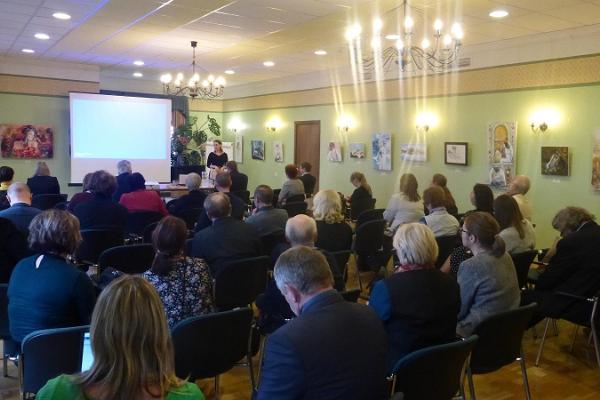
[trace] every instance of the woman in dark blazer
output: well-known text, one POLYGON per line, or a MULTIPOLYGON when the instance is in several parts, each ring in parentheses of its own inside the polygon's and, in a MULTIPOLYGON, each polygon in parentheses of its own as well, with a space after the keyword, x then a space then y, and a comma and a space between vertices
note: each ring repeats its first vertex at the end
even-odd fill
POLYGON ((35 172, 33 176, 27 180, 27 184, 29 187, 31 192, 33 196, 40 194, 60 194, 60 187, 58 181, 56 177, 50 176, 50 172, 49 168, 45 162, 41 161, 42 162, 38 162, 35 172))
POLYGON ((317 229, 317 240, 315 244, 316 247, 332 252, 346 250, 351 250, 353 235, 352 228, 345 221, 342 212, 341 199, 337 192, 330 190, 321 190, 315 195, 313 203, 313 215, 316 221, 317 229))

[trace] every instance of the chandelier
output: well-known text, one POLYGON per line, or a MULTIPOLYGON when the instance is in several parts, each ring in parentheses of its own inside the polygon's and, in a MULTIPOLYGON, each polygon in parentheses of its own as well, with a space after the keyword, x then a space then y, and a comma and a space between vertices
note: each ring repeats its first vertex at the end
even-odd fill
POLYGON ((198 97, 205 99, 214 99, 222 97, 226 81, 222 76, 215 77, 209 74, 202 82, 198 73, 196 73, 196 53, 197 41, 191 41, 191 46, 193 50, 192 71, 192 75, 185 86, 184 81, 185 79, 183 73, 177 73, 174 79, 172 75, 168 73, 161 75, 160 80, 163 85, 163 93, 177 96, 181 95, 188 96, 194 99, 198 97))
MULTIPOLYGON (((448 33, 443 32, 444 22, 440 19, 436 19, 433 25, 433 41, 426 37, 422 39, 420 46, 415 44, 414 31, 414 21, 411 16, 412 12, 407 0, 402 2, 402 20, 401 34, 389 34, 384 37, 395 41, 394 45, 381 49, 383 21, 376 19, 373 25, 373 36, 371 42, 372 56, 362 58, 362 65, 363 71, 371 74, 376 69, 377 65, 381 65, 384 71, 388 71, 396 64, 402 72, 409 70, 428 70, 434 72, 441 72, 453 64, 458 58, 463 32, 460 24, 454 23, 448 33)), ((359 43, 360 36, 362 31, 360 25, 353 25, 346 32, 346 38, 350 44, 359 43)))

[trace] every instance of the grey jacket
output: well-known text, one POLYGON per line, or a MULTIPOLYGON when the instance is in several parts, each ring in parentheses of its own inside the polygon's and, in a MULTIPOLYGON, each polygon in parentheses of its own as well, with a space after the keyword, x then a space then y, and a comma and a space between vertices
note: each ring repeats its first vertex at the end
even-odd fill
POLYGON ((277 233, 283 233, 285 229, 286 223, 288 218, 288 214, 286 210, 272 207, 262 207, 254 214, 247 218, 245 222, 254 227, 260 237, 277 233))

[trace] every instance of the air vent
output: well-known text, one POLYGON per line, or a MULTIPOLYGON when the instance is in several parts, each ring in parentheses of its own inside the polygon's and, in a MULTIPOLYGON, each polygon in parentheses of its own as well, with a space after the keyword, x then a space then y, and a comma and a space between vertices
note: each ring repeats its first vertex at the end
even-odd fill
POLYGON ((458 67, 460 68, 469 67, 471 64, 471 58, 469 57, 465 58, 460 58, 458 62, 458 67))

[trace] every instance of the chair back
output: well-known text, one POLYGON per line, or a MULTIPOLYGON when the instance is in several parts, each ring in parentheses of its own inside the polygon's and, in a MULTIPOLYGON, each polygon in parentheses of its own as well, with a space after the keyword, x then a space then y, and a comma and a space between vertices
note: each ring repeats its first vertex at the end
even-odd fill
POLYGON ((182 219, 186 223, 187 229, 192 230, 199 219, 201 214, 205 210, 202 208, 187 208, 178 212, 176 216, 182 219))
POLYGON ((191 256, 193 245, 193 238, 190 238, 186 240, 185 247, 186 256, 191 256))
POLYGON ((143 243, 152 243, 152 236, 159 222, 154 222, 145 227, 143 233, 143 243))
POLYGON ((342 292, 340 292, 340 294, 346 301, 355 303, 357 302, 360 295, 361 291, 360 289, 352 289, 354 290, 349 290, 342 292))
POLYGON ((66 202, 68 195, 66 194, 37 194, 32 197, 32 206, 39 209, 43 210, 47 210, 52 208, 59 203, 66 202))
POLYGON ((138 211, 134 212, 129 212, 127 215, 126 222, 125 233, 129 233, 136 234, 142 236, 145 228, 149 225, 162 219, 162 214, 158 212, 152 211, 138 211))
POLYGON ((238 191, 233 191, 232 194, 233 194, 240 198, 248 205, 252 204, 251 203, 250 198, 250 192, 247 190, 236 190, 238 191))
POLYGON ((528 251, 512 255, 511 255, 516 271, 518 280, 519 288, 526 288, 528 275, 531 264, 538 253, 537 254, 537 250, 530 250, 528 251))
POLYGON ((364 211, 358 215, 356 223, 356 228, 367 222, 375 220, 379 220, 383 219, 383 214, 385 210, 383 209, 370 209, 364 211))
POLYGON ((347 272, 347 267, 348 261, 352 252, 351 250, 341 250, 343 251, 329 252, 335 259, 337 264, 338 268, 345 280, 347 272))
POLYGON ((297 215, 301 214, 305 214, 307 209, 307 203, 303 201, 299 201, 291 202, 288 201, 283 207, 287 212, 288 213, 288 217, 291 218, 297 215))
POLYGON ((375 203, 375 199, 371 198, 362 198, 360 199, 354 200, 350 203, 350 207, 351 219, 356 220, 359 215, 365 211, 369 210, 374 209, 375 203))
POLYGON ((213 313, 186 319, 178 323, 172 331, 172 338, 175 356, 175 366, 176 374, 179 378, 193 381, 200 378, 210 378, 228 371, 247 354, 252 316, 252 311, 246 307, 229 311, 213 313))
POLYGON ((271 261, 270 257, 264 256, 240 259, 226 265, 219 269, 214 278, 214 284, 213 286, 215 307, 219 310, 226 310, 238 307, 244 307, 254 302, 258 295, 264 292, 267 280, 267 271, 271 261))
POLYGON ((273 189, 273 206, 276 206, 277 204, 278 198, 281 191, 281 188, 277 188, 279 189, 273 189))
POLYGON ((438 246, 439 251, 437 259, 435 265, 435 267, 439 269, 443 265, 445 261, 452 252, 455 247, 460 243, 458 238, 455 234, 454 236, 444 236, 435 238, 438 246))
POLYGON ((69 203, 68 201, 65 201, 58 203, 54 205, 54 208, 59 210, 63 210, 63 211, 67 210, 69 203))
POLYGON ((81 372, 83 353, 84 334, 89 331, 89 326, 79 326, 64 328, 40 330, 31 333, 22 340, 20 363, 22 388, 23 393, 36 393, 45 385, 48 380, 63 374, 70 374, 81 372))
POLYGON ((524 332, 528 327, 529 322, 534 311, 537 307, 537 303, 532 303, 526 306, 493 315, 482 322, 476 327, 473 333, 479 337, 479 340, 473 351, 470 362, 471 371, 475 374, 492 372, 515 361, 520 355, 521 343, 524 332))
POLYGON ((354 244, 353 245, 353 250, 360 255, 372 255, 377 253, 382 248, 384 232, 386 225, 386 221, 382 219, 380 220, 375 220, 367 222, 358 227, 356 231, 354 244))
POLYGON ((135 244, 133 245, 126 245, 114 247, 106 250, 100 255, 98 262, 101 269, 111 267, 128 274, 140 274, 148 270, 151 266, 155 256, 155 252, 151 244, 135 244))
POLYGON ((8 298, 7 296, 8 284, 0 284, 0 340, 11 339, 9 328, 8 311, 8 298))
POLYGON ((270 256, 277 245, 285 242, 285 234, 282 230, 281 232, 279 232, 263 236, 260 238, 262 243, 263 253, 268 256, 270 256))
POLYGON ((286 199, 286 202, 290 203, 293 202, 304 202, 305 198, 306 198, 305 194, 298 194, 300 195, 295 195, 291 196, 286 199))
POLYGON ((103 252, 108 249, 116 246, 120 246, 124 244, 124 238, 123 229, 118 227, 111 228, 96 229, 87 229, 81 230, 82 242, 76 252, 76 260, 83 262, 97 263, 100 255, 103 252))
POLYGON ((449 400, 453 398, 460 388, 465 369, 465 363, 470 353, 478 340, 478 336, 474 335, 468 338, 445 344, 427 347, 408 354, 399 360, 393 368, 392 373, 394 378, 392 393, 403 392, 403 400, 424 399, 449 400))

